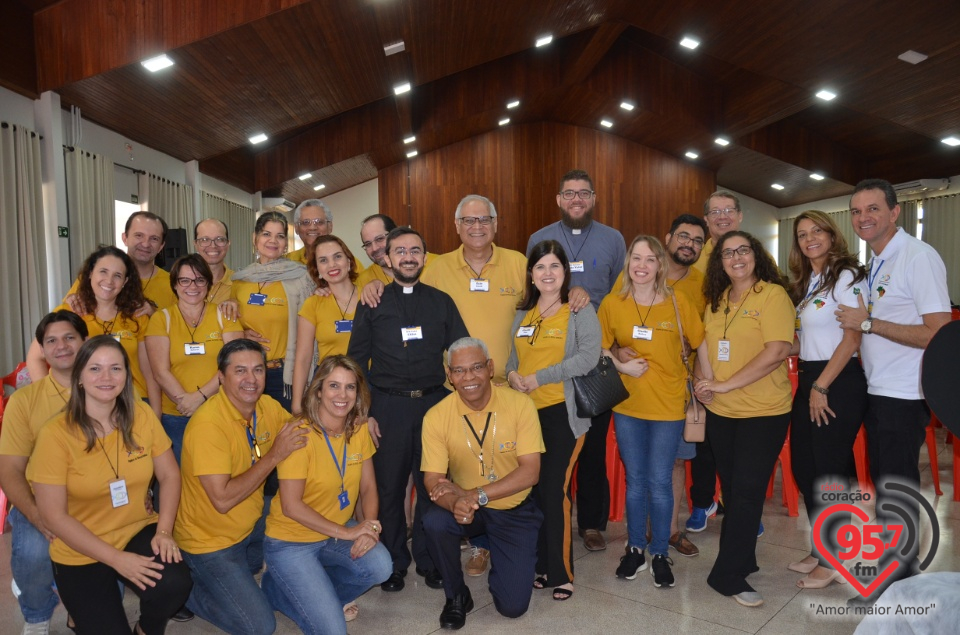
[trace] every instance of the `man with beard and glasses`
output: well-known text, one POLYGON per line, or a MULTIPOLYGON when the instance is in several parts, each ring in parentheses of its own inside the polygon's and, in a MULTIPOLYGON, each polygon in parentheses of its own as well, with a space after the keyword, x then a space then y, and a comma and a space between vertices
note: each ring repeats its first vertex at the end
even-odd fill
MULTIPOLYGON (((562 219, 535 232, 529 239, 526 250, 528 257, 534 245, 544 240, 555 240, 562 245, 570 261, 570 286, 584 288, 595 310, 614 286, 614 282, 622 270, 626 256, 626 247, 622 233, 592 219, 596 199, 592 179, 584 170, 572 170, 562 177, 556 199, 562 219)), ((577 497, 577 514, 579 533, 584 539, 584 546, 591 551, 598 551, 607 548, 603 535, 609 514, 609 486, 606 473, 606 439, 612 412, 605 412, 593 418, 578 460, 576 489, 584 494, 577 497)), ((574 296, 571 292, 571 308, 574 308, 574 296)))
POLYGON ((413 525, 413 556, 417 571, 431 588, 442 589, 443 581, 428 551, 421 520, 430 502, 420 466, 422 449, 421 433, 423 416, 450 392, 444 387, 443 351, 458 339, 469 335, 456 305, 449 295, 418 281, 424 266, 426 248, 422 237, 413 228, 394 228, 386 238, 385 259, 393 273, 393 282, 385 287, 380 303, 375 307, 358 304, 347 354, 367 371, 372 401, 369 420, 370 432, 379 449, 373 458, 380 502, 381 540, 393 558, 393 574, 380 587, 385 591, 401 591, 412 555, 407 547, 404 502, 408 478, 412 471, 417 494, 413 525))

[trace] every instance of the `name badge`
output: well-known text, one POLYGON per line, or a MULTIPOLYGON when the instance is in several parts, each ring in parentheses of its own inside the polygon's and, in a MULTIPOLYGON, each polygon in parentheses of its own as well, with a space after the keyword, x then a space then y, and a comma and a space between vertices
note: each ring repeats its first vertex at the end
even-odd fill
POLYGON ((582 261, 569 262, 570 270, 573 274, 579 272, 581 273, 585 271, 584 262, 582 261))
POLYGON ((633 330, 633 339, 638 339, 650 341, 652 340, 653 333, 653 329, 649 327, 643 327, 634 325, 633 330))
POLYGON ((198 343, 192 342, 190 343, 185 343, 184 346, 185 355, 189 356, 196 355, 205 355, 205 343, 198 343))
POLYGON ((520 326, 517 332, 516 337, 520 338, 523 337, 532 337, 535 331, 535 326, 520 326))
POLYGON ((729 340, 722 340, 724 339, 718 341, 718 355, 717 357, 718 361, 726 362, 730 361, 731 348, 731 344, 729 340))
POLYGON ((247 303, 248 305, 265 306, 265 302, 267 298, 267 294, 257 293, 251 293, 247 303))
POLYGON ((401 329, 402 335, 402 340, 405 342, 412 340, 423 340, 422 331, 422 327, 418 326, 412 327, 406 327, 401 329))
POLYGON ((126 488, 125 479, 120 479, 109 483, 112 504, 114 508, 121 507, 129 503, 128 493, 126 488))
POLYGON ((350 504, 349 493, 345 490, 339 493, 337 497, 339 502, 340 510, 346 509, 350 504))
POLYGON ((795 318, 795 331, 801 331, 801 319, 799 316, 795 318))
POLYGON ((335 326, 335 333, 351 333, 353 320, 337 320, 334 322, 335 326))
POLYGON ((118 334, 111 334, 111 335, 115 341, 120 342, 121 340, 121 336, 118 334))
POLYGON ((470 291, 473 292, 479 291, 480 292, 489 292, 489 281, 484 279, 470 279, 470 291))

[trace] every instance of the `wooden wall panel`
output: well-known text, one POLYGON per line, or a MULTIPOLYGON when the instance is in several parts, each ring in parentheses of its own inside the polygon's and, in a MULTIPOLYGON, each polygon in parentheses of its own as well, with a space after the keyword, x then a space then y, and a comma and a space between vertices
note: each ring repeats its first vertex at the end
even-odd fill
POLYGON ((33 17, 30 11, 16 2, 0 2, 0 60, 4 60, 0 67, 0 85, 24 94, 33 99, 38 98, 34 40, 33 17))
POLYGON ((628 243, 637 233, 665 234, 673 217, 683 212, 697 213, 716 185, 714 173, 616 136, 591 129, 553 123, 539 123, 514 126, 485 134, 429 152, 380 171, 380 209, 400 222, 409 222, 423 234, 431 251, 442 253, 455 249, 459 244, 453 221, 456 206, 465 194, 481 194, 493 200, 500 216, 497 244, 523 252, 530 233, 560 218, 555 199, 559 177, 570 169, 582 168, 593 176, 597 197, 594 219, 620 229, 628 243), (406 210, 406 172, 409 165, 409 215, 402 220, 393 210, 406 210))

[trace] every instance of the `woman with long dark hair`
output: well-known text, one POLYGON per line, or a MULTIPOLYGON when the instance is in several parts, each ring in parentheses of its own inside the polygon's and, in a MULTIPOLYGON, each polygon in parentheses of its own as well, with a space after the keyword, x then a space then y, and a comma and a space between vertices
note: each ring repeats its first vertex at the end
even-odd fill
POLYGON ((537 407, 546 451, 542 456, 539 482, 532 490, 544 516, 538 541, 536 588, 553 587, 553 599, 562 601, 571 597, 573 590, 570 477, 592 420, 578 417, 571 378, 586 374, 596 366, 600 356, 601 332, 596 314, 590 303, 574 314, 569 308, 569 260, 558 241, 548 240, 535 244, 528 258, 525 291, 512 327, 514 338, 506 368, 508 381, 513 388, 532 397, 537 407))
MULTIPOLYGON (((867 386, 864 372, 857 353, 861 339, 861 332, 841 328, 833 315, 839 305, 856 306, 866 278, 864 269, 856 258, 849 253, 845 239, 829 216, 819 211, 809 210, 800 214, 793 223, 793 241, 789 262, 793 280, 791 297, 796 307, 796 342, 793 353, 799 353, 799 382, 792 409, 791 444, 793 474, 803 496, 811 528, 824 504, 816 498, 822 484, 846 483, 850 456, 867 407, 867 386)), ((801 588, 822 588, 835 581, 843 583, 843 579, 816 548, 816 542, 812 539, 811 554, 804 559, 790 564, 787 568, 807 575, 796 583, 801 588)), ((832 542, 832 538, 825 534, 824 541, 832 542)))

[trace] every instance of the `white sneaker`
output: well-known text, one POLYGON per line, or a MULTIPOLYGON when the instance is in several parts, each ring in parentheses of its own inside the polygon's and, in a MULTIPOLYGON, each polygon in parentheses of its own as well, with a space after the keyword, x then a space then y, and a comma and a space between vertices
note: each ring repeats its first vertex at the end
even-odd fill
POLYGON ((49 635, 50 620, 38 623, 25 623, 22 631, 22 635, 49 635))
POLYGON ((20 594, 21 596, 21 591, 16 583, 15 579, 11 579, 11 590, 15 598, 19 598, 20 594))

